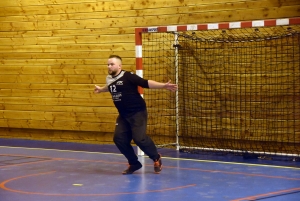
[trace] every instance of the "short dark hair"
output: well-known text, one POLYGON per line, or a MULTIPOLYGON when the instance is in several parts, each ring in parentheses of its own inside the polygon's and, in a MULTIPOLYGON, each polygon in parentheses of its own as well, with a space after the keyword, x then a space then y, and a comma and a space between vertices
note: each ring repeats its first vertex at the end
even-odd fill
POLYGON ((109 58, 116 58, 122 61, 122 58, 120 56, 116 55, 110 55, 109 58))

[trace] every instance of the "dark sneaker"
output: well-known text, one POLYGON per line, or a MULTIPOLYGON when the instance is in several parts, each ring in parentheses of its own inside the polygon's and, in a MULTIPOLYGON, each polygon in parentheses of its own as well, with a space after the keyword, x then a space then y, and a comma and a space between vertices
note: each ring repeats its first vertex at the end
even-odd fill
POLYGON ((140 162, 134 165, 129 165, 127 169, 122 172, 122 174, 131 174, 136 171, 142 167, 142 165, 140 162))
POLYGON ((158 174, 161 172, 162 168, 162 165, 161 156, 159 153, 159 160, 158 158, 155 162, 154 160, 154 171, 157 175, 158 174))

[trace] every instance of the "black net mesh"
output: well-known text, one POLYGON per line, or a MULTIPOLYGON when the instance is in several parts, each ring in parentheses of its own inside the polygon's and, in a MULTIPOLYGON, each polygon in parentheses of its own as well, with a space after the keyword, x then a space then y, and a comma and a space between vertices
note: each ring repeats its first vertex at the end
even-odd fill
POLYGON ((300 151, 300 26, 277 26, 245 29, 213 30, 157 33, 142 33, 144 78, 164 82, 171 80, 178 83, 179 89, 177 93, 153 89, 144 91, 144 97, 148 105, 149 119, 148 133, 159 146, 179 146, 181 150, 186 150, 192 152, 202 151, 270 154, 289 155, 299 157, 300 151))

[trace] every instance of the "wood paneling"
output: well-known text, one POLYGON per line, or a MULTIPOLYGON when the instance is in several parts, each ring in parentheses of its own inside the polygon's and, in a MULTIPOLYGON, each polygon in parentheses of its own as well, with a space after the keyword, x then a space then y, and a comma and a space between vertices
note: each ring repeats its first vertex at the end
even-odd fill
MULTIPOLYGON (((149 1, 119 0, 103 1, 97 0, 0 0, 0 127, 7 128, 27 128, 29 132, 24 131, 24 138, 37 138, 32 129, 41 129, 44 134, 52 139, 62 140, 61 134, 48 135, 50 131, 62 130, 66 133, 69 129, 74 133, 78 131, 100 132, 105 133, 112 132, 117 111, 114 107, 109 94, 93 94, 94 84, 104 85, 107 72, 106 64, 107 58, 110 54, 118 54, 123 57, 123 69, 135 71, 135 49, 134 32, 136 27, 210 23, 234 21, 245 21, 265 19, 294 17, 299 16, 300 4, 299 0, 285 0, 277 1, 267 0, 257 1, 213 0, 209 1, 203 0, 168 1, 162 0, 149 1)), ((234 80, 235 84, 255 78, 259 84, 264 78, 260 74, 242 77, 236 75, 228 75, 223 80, 234 80)), ((256 68, 249 67, 251 60, 240 65, 240 72, 256 68)), ((272 79, 272 66, 266 66, 269 82, 277 82, 272 79)), ((229 90, 238 86, 233 84, 229 85, 226 84, 216 90, 229 90)), ((9 137, 9 130, 1 129, 6 134, 2 136, 9 137)), ((64 139, 73 140, 69 132, 64 139)), ((12 130, 10 135, 17 137, 16 130, 12 130)), ((107 135, 103 136, 103 141, 107 142, 107 135)), ((234 97, 229 92, 226 98, 234 97)), ((158 81, 165 81, 163 75, 158 81)), ((167 124, 171 119, 165 119, 167 124)), ((288 68, 283 64, 282 69, 288 68)), ((149 104, 149 108, 156 107, 149 104)))

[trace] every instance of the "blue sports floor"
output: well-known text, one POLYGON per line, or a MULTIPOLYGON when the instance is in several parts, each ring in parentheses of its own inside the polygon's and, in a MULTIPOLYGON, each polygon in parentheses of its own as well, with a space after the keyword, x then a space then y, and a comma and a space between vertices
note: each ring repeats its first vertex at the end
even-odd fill
POLYGON ((0 139, 0 201, 207 201, 238 201, 253 200, 276 201, 300 201, 300 162, 278 161, 261 161, 257 159, 246 160, 237 156, 217 156, 209 155, 203 156, 195 154, 181 153, 175 150, 165 149, 159 150, 163 157, 163 169, 161 174, 154 174, 152 161, 145 156, 139 156, 143 168, 131 175, 121 175, 122 171, 127 168, 127 163, 123 155, 119 154, 114 145, 91 145, 71 143, 43 142, 35 141, 0 139))

